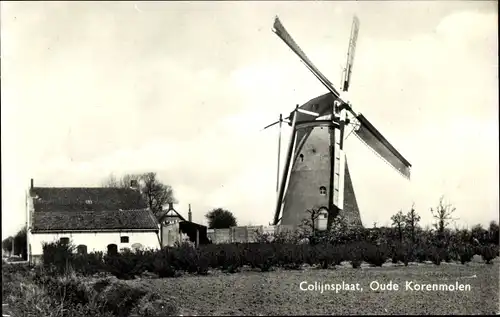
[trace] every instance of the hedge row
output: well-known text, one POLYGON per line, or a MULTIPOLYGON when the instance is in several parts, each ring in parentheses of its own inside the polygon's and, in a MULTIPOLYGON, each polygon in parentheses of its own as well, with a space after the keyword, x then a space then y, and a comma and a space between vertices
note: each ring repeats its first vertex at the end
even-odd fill
POLYGON ((220 244, 205 245, 195 248, 188 244, 164 248, 160 250, 148 250, 126 251, 116 254, 91 253, 87 254, 75 254, 71 245, 62 244, 58 242, 44 245, 43 264, 57 273, 64 273, 70 269, 84 275, 92 275, 102 272, 108 272, 121 279, 131 279, 147 272, 155 273, 160 277, 175 277, 185 272, 203 275, 208 274, 209 269, 219 269, 231 273, 236 272, 245 265, 263 271, 268 271, 272 268, 298 269, 305 264, 326 268, 338 265, 347 260, 356 269, 363 261, 375 266, 381 266, 389 260, 395 263, 402 263, 431 261, 438 266, 443 261, 458 261, 464 264, 471 261, 475 254, 481 255, 488 264, 498 255, 498 245, 492 245, 476 247, 470 244, 462 244, 450 247, 445 247, 428 244, 413 245, 408 243, 379 243, 360 241, 337 245, 328 243, 310 244, 272 243, 220 244))

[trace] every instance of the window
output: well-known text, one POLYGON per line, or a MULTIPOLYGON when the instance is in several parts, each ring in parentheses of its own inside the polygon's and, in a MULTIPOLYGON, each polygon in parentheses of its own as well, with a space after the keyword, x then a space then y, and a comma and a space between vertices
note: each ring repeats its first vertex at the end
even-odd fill
POLYGON ((121 236, 120 238, 120 242, 123 243, 129 243, 129 237, 127 236, 121 236))
POLYGON ((324 207, 322 207, 319 209, 319 213, 320 213, 322 218, 327 219, 328 217, 328 209, 324 207))
POLYGON ((87 246, 85 245, 78 245, 77 248, 77 253, 80 254, 87 254, 87 246))
POLYGON ((321 186, 319 190, 320 190, 320 195, 325 195, 327 194, 326 187, 322 186, 321 186))
POLYGON ((301 154, 299 155, 301 162, 303 162, 304 156, 305 155, 301 154))
POLYGON ((60 243, 63 244, 67 244, 65 245, 69 244, 70 240, 70 239, 66 237, 62 237, 61 239, 60 237, 60 243))

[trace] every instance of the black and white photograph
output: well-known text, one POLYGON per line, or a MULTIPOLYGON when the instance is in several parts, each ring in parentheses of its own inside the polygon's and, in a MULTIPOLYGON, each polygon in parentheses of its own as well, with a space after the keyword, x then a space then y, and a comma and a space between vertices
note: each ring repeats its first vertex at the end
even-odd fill
POLYGON ((64 317, 360 315, 500 315, 498 1, 0 1, 2 237, 2 317, 64 317))

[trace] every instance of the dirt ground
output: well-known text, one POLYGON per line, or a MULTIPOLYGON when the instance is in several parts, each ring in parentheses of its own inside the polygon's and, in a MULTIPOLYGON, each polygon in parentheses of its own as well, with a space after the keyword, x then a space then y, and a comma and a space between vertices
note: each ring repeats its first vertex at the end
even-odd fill
POLYGON ((132 283, 140 283, 161 293, 164 298, 177 304, 183 315, 256 315, 345 314, 494 314, 499 312, 499 262, 492 265, 473 263, 465 265, 443 263, 440 267, 431 264, 405 267, 387 267, 354 269, 347 267, 343 267, 330 270, 308 269, 300 271, 246 272, 233 274, 213 273, 208 276, 185 276, 178 278, 142 280, 129 281, 132 283), (301 290, 300 284, 305 281, 309 284, 316 282, 326 284, 359 283, 362 290, 316 291, 301 290), (458 284, 470 285, 470 290, 459 291, 417 290, 412 291, 406 288, 407 280, 415 283, 409 286, 415 290, 414 284, 458 284), (377 291, 369 289, 372 281, 382 284, 391 282, 398 284, 400 289, 391 291, 377 291))

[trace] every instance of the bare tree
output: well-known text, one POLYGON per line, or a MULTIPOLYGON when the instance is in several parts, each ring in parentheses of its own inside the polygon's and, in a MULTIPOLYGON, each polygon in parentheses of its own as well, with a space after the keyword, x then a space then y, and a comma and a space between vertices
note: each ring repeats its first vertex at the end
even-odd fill
POLYGON ((416 233, 419 226, 419 222, 421 218, 416 212, 415 209, 415 204, 413 204, 410 211, 405 215, 405 228, 410 234, 410 236, 412 243, 416 243, 416 233))
POLYGON ((403 234, 405 226, 405 220, 406 220, 405 216, 402 212, 401 209, 400 211, 391 217, 392 222, 392 226, 395 228, 397 233, 400 240, 401 242, 403 239, 403 234))
POLYGON ((156 173, 151 172, 143 174, 139 179, 143 182, 142 188, 142 192, 146 199, 148 204, 151 209, 155 214, 160 211, 165 204, 178 202, 175 200, 173 190, 171 186, 163 184, 156 178, 156 173))
POLYGON ((449 203, 447 205, 444 201, 444 196, 441 196, 438 205, 435 210, 431 208, 432 215, 436 221, 433 225, 436 230, 437 230, 438 234, 442 236, 444 234, 445 230, 453 221, 457 220, 457 218, 453 218, 452 216, 456 209, 453 205, 449 203))
POLYGON ((106 179, 104 179, 101 185, 104 187, 123 188, 127 188, 131 186, 131 181, 135 179, 138 183, 140 181, 145 177, 143 176, 150 173, 145 173, 143 174, 126 174, 121 177, 122 178, 117 178, 114 174, 110 174, 106 179))
POLYGON ((135 180, 145 201, 156 216, 160 216, 159 215, 165 205, 169 203, 176 203, 177 201, 174 194, 173 188, 169 185, 164 184, 158 180, 156 173, 152 172, 140 174, 125 174, 119 180, 112 174, 105 179, 102 184, 105 187, 110 187, 127 188, 131 186, 131 181, 135 180))
POLYGON ((313 236, 316 232, 317 228, 316 227, 316 222, 318 218, 319 218, 321 214, 320 210, 316 209, 312 208, 314 209, 310 209, 306 210, 308 214, 308 216, 302 220, 302 222, 300 226, 304 233, 313 236))

